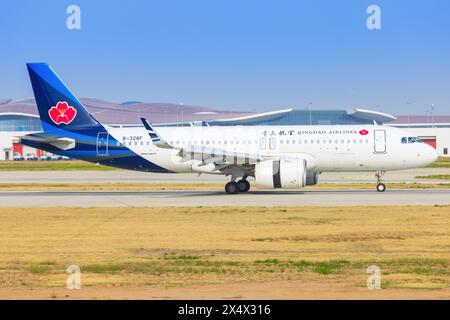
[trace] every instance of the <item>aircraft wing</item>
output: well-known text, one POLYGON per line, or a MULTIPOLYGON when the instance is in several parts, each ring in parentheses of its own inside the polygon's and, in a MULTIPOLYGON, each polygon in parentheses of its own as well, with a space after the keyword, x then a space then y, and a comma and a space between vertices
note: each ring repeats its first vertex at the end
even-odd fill
POLYGON ((207 164, 211 163, 218 164, 250 165, 253 165, 259 161, 263 160, 262 156, 256 153, 248 152, 250 153, 237 152, 229 151, 219 148, 214 148, 202 146, 197 146, 185 146, 178 148, 180 150, 178 154, 182 159, 182 161, 197 160, 202 161, 202 163, 207 164))
POLYGON ((238 152, 226 150, 221 148, 204 146, 192 145, 173 146, 165 141, 145 118, 141 118, 142 121, 154 144, 159 147, 178 150, 178 155, 184 163, 186 161, 196 160, 202 162, 196 167, 201 167, 209 165, 213 165, 215 171, 219 171, 226 172, 231 169, 236 168, 241 168, 245 170, 250 170, 257 162, 269 159, 304 159, 304 155, 280 155, 274 156, 262 155, 257 152, 257 150, 251 150, 248 152, 238 152))

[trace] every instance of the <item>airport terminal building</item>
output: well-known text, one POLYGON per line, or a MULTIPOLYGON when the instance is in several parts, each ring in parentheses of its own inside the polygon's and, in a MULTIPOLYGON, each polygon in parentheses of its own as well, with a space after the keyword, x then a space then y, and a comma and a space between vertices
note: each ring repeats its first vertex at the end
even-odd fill
MULTIPOLYGON (((425 142, 437 149, 440 156, 449 156, 450 142, 450 116, 395 116, 380 112, 363 109, 339 110, 304 110, 286 109, 260 113, 228 111, 222 111, 206 108, 168 104, 151 104, 138 102, 124 105, 107 105, 91 99, 83 102, 86 107, 100 122, 114 126, 140 126, 139 117, 145 117, 153 122, 157 126, 216 126, 239 125, 338 125, 383 124, 406 129, 413 135, 419 137, 425 142)), ((33 100, 24 102, 0 103, 0 160, 31 160, 48 159, 51 155, 20 144, 17 137, 41 130, 41 123, 33 100)))

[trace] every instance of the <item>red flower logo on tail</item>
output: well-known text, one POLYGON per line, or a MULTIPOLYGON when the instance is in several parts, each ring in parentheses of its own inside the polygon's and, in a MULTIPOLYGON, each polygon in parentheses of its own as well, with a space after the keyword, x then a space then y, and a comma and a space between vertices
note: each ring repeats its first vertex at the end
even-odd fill
POLYGON ((359 134, 362 135, 366 135, 370 132, 365 129, 363 129, 359 131, 359 134))
POLYGON ((51 119, 54 123, 59 125, 59 124, 63 123, 67 125, 72 122, 75 117, 77 112, 76 109, 71 106, 69 106, 67 102, 63 101, 65 102, 58 102, 57 105, 49 109, 48 113, 51 119))

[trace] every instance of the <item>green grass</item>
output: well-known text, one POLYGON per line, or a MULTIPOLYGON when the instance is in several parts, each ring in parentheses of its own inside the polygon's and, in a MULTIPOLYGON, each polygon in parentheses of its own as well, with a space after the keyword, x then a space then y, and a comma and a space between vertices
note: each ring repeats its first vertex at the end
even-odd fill
POLYGON ((349 262, 344 260, 331 260, 329 261, 319 262, 314 265, 313 272, 321 274, 326 275, 334 273, 338 273, 343 267, 349 264, 349 262))
POLYGON ((51 267, 48 265, 44 265, 38 264, 36 265, 32 265, 28 266, 26 270, 30 273, 33 274, 47 274, 51 271, 51 267))
MULTIPOLYGON (((431 279, 433 284, 430 288, 437 289, 445 287, 450 274, 449 263, 448 259, 417 258, 407 258, 385 259, 376 261, 360 260, 348 260, 334 259, 322 261, 306 260, 297 260, 274 258, 261 259, 249 261, 217 260, 215 256, 209 255, 200 255, 196 256, 169 254, 172 258, 168 260, 166 255, 152 255, 150 259, 130 261, 119 263, 102 263, 81 265, 81 274, 96 274, 101 277, 107 276, 118 277, 125 277, 129 275, 139 275, 138 277, 154 276, 173 277, 173 275, 202 277, 208 275, 212 275, 228 277, 238 277, 243 276, 247 279, 269 276, 273 277, 284 276, 294 277, 299 274, 306 275, 316 274, 322 276, 355 275, 359 274, 366 277, 366 268, 370 265, 375 264, 381 268, 383 279, 383 288, 408 286, 404 279, 416 277, 415 283, 420 285, 421 279, 431 279)), ((32 264, 17 265, 18 269, 39 277, 65 273, 66 264, 57 264, 53 261, 44 261, 32 264)))
POLYGON ((450 157, 439 157, 436 161, 428 165, 427 168, 450 168, 450 157))
POLYGON ((82 161, 65 161, 59 160, 61 161, 0 161, 0 171, 66 171, 89 170, 100 170, 104 171, 117 170, 121 170, 116 168, 100 165, 82 161))
POLYGON ((106 264, 95 264, 87 265, 83 266, 80 268, 82 272, 103 273, 117 273, 119 272, 127 269, 127 265, 125 264, 110 263, 106 264))
POLYGON ((446 180, 450 180, 450 175, 446 174, 441 174, 443 175, 431 175, 421 176, 417 176, 414 178, 419 179, 437 179, 446 180))

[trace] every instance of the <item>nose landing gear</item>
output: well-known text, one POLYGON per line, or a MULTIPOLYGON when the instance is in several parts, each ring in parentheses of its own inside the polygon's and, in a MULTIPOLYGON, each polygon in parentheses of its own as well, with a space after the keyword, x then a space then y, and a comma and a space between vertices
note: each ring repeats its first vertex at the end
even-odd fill
POLYGON ((376 190, 379 192, 384 192, 386 189, 386 187, 384 183, 383 182, 383 178, 385 171, 378 171, 375 175, 375 176, 377 179, 377 183, 376 190))

